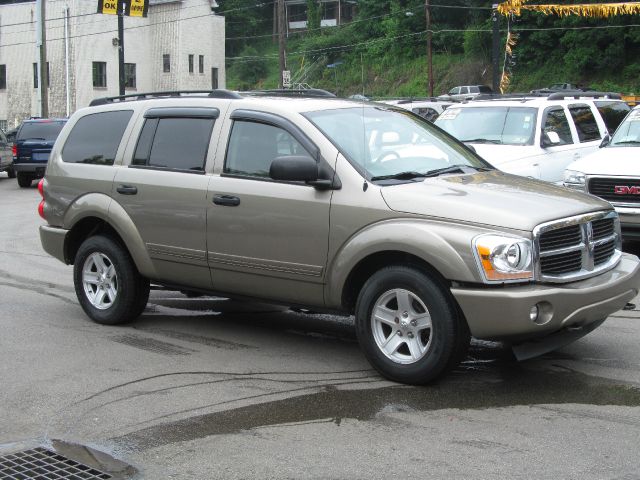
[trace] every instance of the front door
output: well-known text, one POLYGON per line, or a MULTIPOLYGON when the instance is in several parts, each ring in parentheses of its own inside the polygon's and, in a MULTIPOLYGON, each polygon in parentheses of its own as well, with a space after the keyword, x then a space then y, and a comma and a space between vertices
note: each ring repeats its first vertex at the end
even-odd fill
POLYGON ((270 180, 269 167, 274 157, 286 155, 305 155, 316 157, 309 152, 309 142, 300 131, 272 119, 266 124, 264 117, 259 122, 248 117, 234 119, 221 175, 212 177, 209 189, 207 223, 208 233, 207 246, 214 287, 219 291, 259 298, 267 298, 312 305, 323 305, 323 284, 327 259, 331 191, 322 191, 300 182, 282 182, 270 180))

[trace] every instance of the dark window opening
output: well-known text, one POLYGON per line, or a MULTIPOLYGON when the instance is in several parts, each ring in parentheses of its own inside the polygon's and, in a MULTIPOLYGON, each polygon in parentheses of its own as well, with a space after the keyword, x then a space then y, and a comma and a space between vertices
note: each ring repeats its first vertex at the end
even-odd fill
MULTIPOLYGON (((34 87, 32 88, 39 88, 39 72, 38 63, 33 63, 33 75, 34 87)), ((48 61, 47 64, 47 74, 46 72, 47 80, 47 88, 51 87, 50 86, 50 66, 48 61)))
POLYGON ((217 89, 219 88, 218 77, 218 68, 212 68, 211 71, 212 89, 217 89))
POLYGON ((202 74, 204 73, 204 55, 199 55, 199 73, 202 74))
POLYGON ((170 72, 170 55, 168 54, 163 54, 163 72, 166 73, 170 72))
POLYGON ((189 54, 188 57, 188 72, 190 73, 194 73, 194 56, 193 54, 189 54))
POLYGON ((92 71, 93 79, 93 88, 107 88, 107 75, 106 62, 93 62, 93 67, 92 71))
POLYGON ((0 89, 6 89, 6 66, 7 65, 4 64, 0 65, 0 89))
POLYGON ((125 84, 125 88, 129 88, 134 89, 136 88, 136 64, 132 63, 125 63, 124 66, 125 84))

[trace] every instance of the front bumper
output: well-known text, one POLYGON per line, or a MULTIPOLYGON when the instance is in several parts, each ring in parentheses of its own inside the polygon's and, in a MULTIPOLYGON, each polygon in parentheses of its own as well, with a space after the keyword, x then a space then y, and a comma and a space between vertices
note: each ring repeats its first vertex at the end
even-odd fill
POLYGON ((638 294, 640 286, 640 262, 637 257, 624 253, 615 269, 581 281, 553 285, 535 284, 513 287, 491 288, 452 288, 451 290, 466 318, 472 335, 480 339, 516 342, 542 337, 568 328, 577 329, 605 319, 611 314, 621 309, 638 294), (541 314, 537 323, 530 319, 530 310, 535 305, 539 305, 541 314))
POLYGON ((65 255, 65 248, 66 236, 69 230, 61 228, 53 227, 46 225, 41 225, 39 229, 41 241, 44 251, 66 264, 70 263, 65 255))

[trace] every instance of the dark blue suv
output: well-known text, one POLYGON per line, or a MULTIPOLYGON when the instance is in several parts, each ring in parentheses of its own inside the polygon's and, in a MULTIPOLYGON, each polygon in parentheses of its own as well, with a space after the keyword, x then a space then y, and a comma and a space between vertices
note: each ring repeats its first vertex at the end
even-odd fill
POLYGON ((13 170, 17 175, 18 185, 24 188, 30 186, 32 181, 44 176, 48 158, 57 137, 67 120, 63 119, 31 119, 23 122, 17 133, 13 149, 13 170))

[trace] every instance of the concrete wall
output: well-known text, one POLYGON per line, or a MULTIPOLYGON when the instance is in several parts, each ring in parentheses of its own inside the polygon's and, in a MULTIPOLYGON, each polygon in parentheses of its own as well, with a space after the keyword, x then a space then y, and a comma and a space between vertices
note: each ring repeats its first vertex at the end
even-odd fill
MULTIPOLYGON (((136 63, 136 89, 127 89, 126 93, 146 92, 164 90, 211 89, 211 67, 219 68, 219 89, 225 86, 224 46, 225 42, 224 17, 212 15, 210 0, 184 0, 180 1, 152 0, 147 18, 125 17, 124 22, 125 63, 136 63), (171 55, 171 72, 163 73, 162 54, 171 55), (188 74, 188 54, 194 54, 194 74, 188 74), (198 55, 204 55, 204 74, 198 73, 198 55)), ((97 0, 46 0, 47 31, 47 54, 50 71, 49 106, 50 117, 65 117, 67 113, 67 92, 65 74, 64 7, 69 6, 69 57, 70 83, 69 93, 70 113, 89 104, 91 100, 98 97, 118 95, 118 47, 113 45, 113 39, 117 37, 117 16, 96 14, 97 0), (93 87, 92 62, 107 62, 107 88, 93 87)), ((6 89, 0 89, 0 120, 6 120, 8 129, 18 125, 25 118, 39 115, 40 110, 38 89, 33 87, 33 64, 39 58, 36 46, 35 2, 0 5, 0 64, 6 64, 7 80, 6 89)))

